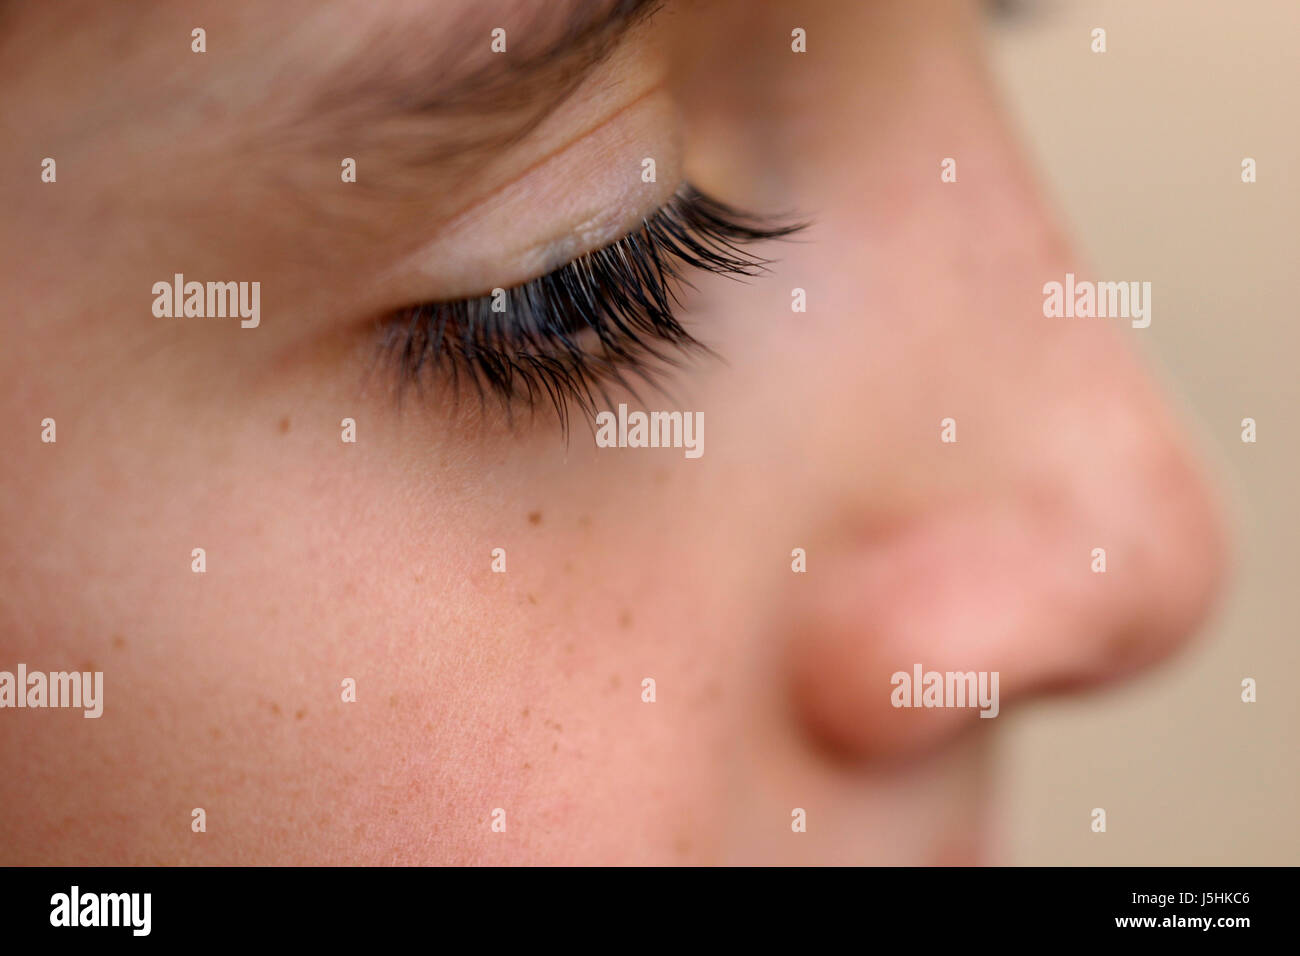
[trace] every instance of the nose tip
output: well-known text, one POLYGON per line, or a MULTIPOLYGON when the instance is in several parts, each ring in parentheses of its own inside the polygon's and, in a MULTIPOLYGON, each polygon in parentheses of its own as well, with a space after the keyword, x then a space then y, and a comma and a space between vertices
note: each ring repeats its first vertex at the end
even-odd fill
POLYGON ((1175 650, 1196 628, 1213 602, 1225 573, 1225 532, 1213 498, 1186 448, 1149 423, 1139 431, 1120 427, 1108 453, 1075 454, 1068 469, 1047 463, 998 494, 956 497, 944 505, 886 521, 824 554, 789 623, 788 670, 796 717, 817 743, 853 757, 901 755, 933 747, 964 728, 997 726, 992 719, 1017 698, 1109 682, 1153 664, 1175 650))

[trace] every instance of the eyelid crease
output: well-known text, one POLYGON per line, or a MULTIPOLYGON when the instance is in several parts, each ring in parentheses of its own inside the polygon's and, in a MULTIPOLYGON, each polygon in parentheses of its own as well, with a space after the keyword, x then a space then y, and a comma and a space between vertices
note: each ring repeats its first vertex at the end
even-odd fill
POLYGON ((540 276, 564 261, 618 239, 671 197, 681 177, 676 105, 659 76, 649 86, 627 90, 625 100, 595 123, 575 104, 575 117, 587 127, 576 135, 558 123, 550 138, 565 140, 561 146, 545 143, 546 155, 529 161, 529 167, 467 206, 461 195, 458 211, 448 219, 441 213, 421 225, 426 239, 392 260, 393 264, 373 277, 373 294, 396 306, 403 299, 468 296, 540 276), (654 157, 658 173, 651 182, 642 181, 643 159, 654 157))
POLYGON ((469 204, 454 211, 445 220, 446 228, 453 229, 463 220, 469 217, 479 206, 491 201, 499 194, 508 190, 553 159, 589 137, 601 131, 649 97, 664 90, 667 84, 666 78, 660 76, 656 81, 591 127, 585 129, 560 145, 550 150, 508 180, 498 185, 491 193, 474 199, 469 204))

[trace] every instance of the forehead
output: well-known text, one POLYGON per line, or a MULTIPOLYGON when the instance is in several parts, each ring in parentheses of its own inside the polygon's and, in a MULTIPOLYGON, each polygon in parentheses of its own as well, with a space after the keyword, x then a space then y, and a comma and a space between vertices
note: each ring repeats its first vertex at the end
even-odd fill
POLYGON ((289 135, 340 124, 437 119, 475 121, 486 130, 513 118, 525 119, 547 100, 568 91, 658 4, 655 0, 434 0, 373 3, 369 0, 232 0, 218 4, 86 4, 80 17, 56 16, 51 4, 7 8, 0 21, 0 75, 17 81, 3 86, 42 91, 40 97, 25 97, 31 110, 63 107, 70 130, 92 131, 115 120, 144 119, 156 124, 198 122, 216 125, 224 118, 253 118, 259 127, 277 127, 289 135))

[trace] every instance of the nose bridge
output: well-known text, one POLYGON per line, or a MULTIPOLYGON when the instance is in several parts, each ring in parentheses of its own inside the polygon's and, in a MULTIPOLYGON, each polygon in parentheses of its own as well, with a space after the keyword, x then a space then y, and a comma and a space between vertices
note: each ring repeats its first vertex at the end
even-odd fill
POLYGON ((814 75, 825 88, 850 75, 845 97, 802 97, 800 111, 773 109, 755 134, 781 145, 748 153, 773 162, 819 212, 808 245, 783 252, 783 269, 808 290, 815 344, 783 346, 783 370, 799 381, 806 406, 821 411, 801 433, 806 461, 835 460, 811 479, 818 486, 803 518, 824 534, 794 592, 779 608, 776 626, 784 629, 794 713, 817 739, 850 753, 897 752, 940 740, 959 726, 997 726, 971 709, 895 707, 893 677, 901 672, 999 672, 1000 712, 1022 695, 1109 680, 1159 659, 1195 628, 1222 572, 1222 528, 1186 440, 1122 338, 1136 333, 1124 319, 1044 316, 1044 284, 1092 273, 1063 237, 961 31, 935 31, 927 4, 855 4, 861 36, 900 39, 915 30, 924 56, 910 63, 864 56, 839 23, 826 22, 828 72, 793 78, 781 60, 765 75, 799 83, 814 75), (835 128, 834 151, 808 128, 835 128), (867 83, 862 70, 883 69, 867 83))

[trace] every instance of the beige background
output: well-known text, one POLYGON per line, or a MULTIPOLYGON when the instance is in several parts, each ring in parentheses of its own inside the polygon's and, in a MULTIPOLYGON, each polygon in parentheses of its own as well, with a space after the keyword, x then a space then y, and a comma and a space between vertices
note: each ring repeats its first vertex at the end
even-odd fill
POLYGON ((1300 341, 1296 287, 1300 272, 1300 0, 1031 0, 1020 15, 989 24, 993 66, 1015 124, 1038 163, 1044 186, 1096 267, 1097 279, 1152 281, 1152 327, 1128 332, 1183 400, 1220 478, 1238 536, 1234 586, 1201 640, 1166 669, 1107 694, 1026 707, 1007 718, 997 801, 1003 862, 1023 864, 1300 864, 1300 754, 1300 652, 1297 647, 1297 420, 1300 341), (1246 155, 1258 161, 1258 183, 1242 185, 1239 166, 1246 155), (1240 442, 1240 420, 1249 416, 1258 422, 1258 444, 1240 442), (1089 826, 1092 807, 1106 808, 1109 832, 1094 835, 1089 826), (1092 28, 1105 27, 1109 52, 1094 55, 1089 47, 1092 28), (1244 676, 1258 680, 1258 703, 1239 701, 1244 676))

